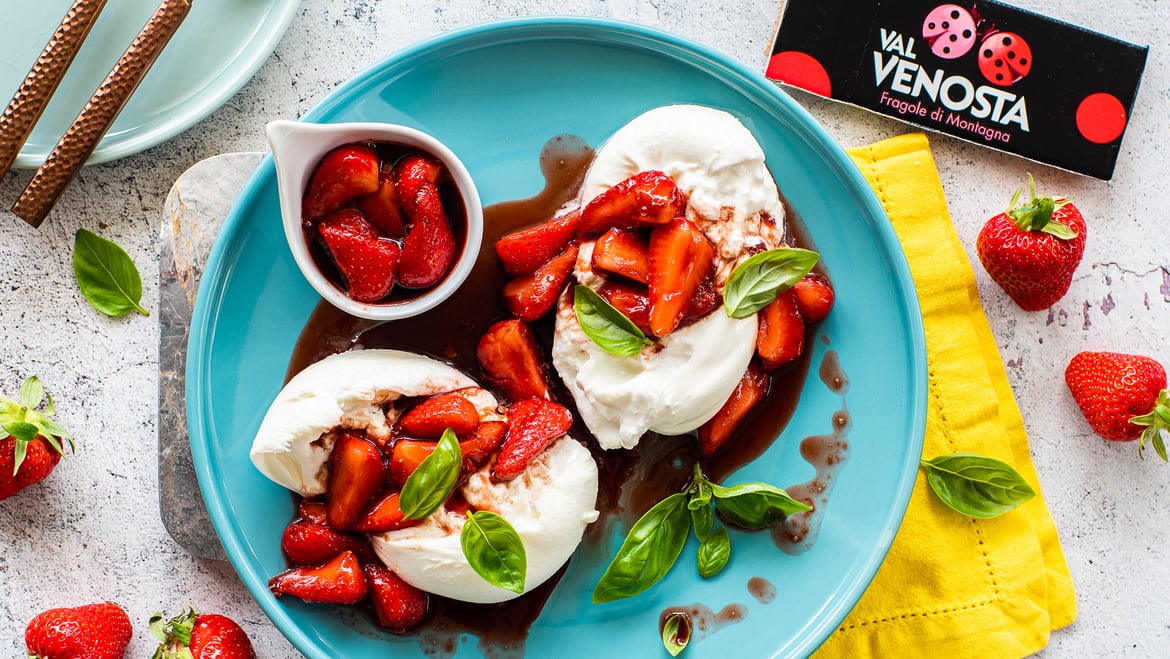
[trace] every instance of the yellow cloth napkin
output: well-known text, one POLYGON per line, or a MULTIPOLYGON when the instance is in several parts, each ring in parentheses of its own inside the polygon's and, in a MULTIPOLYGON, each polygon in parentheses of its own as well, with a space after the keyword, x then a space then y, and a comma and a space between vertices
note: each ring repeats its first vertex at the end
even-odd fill
POLYGON ((923 313, 928 364, 929 400, 923 458, 967 450, 1011 463, 1038 493, 1031 502, 991 521, 966 517, 946 507, 930 490, 920 469, 903 523, 881 568, 858 604, 816 654, 817 659, 922 656, 959 658, 1022 657, 1046 646, 1050 631, 1070 624, 1076 616, 1075 593, 1052 518, 1042 498, 1022 422, 977 291, 974 274, 948 214, 941 184, 924 134, 908 134, 849 151, 884 206, 906 254, 923 313))

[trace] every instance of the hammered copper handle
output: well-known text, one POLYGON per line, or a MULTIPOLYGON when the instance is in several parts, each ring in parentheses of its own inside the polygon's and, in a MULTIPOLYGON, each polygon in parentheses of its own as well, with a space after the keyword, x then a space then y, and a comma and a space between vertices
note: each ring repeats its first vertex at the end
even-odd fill
POLYGON ((35 63, 0 117, 0 177, 9 170, 60 83, 105 4, 108 0, 75 0, 35 63))
POLYGON ((82 167, 152 65, 190 10, 192 0, 164 0, 104 80, 35 174, 12 208, 13 212, 35 227, 40 225, 64 190, 82 167))

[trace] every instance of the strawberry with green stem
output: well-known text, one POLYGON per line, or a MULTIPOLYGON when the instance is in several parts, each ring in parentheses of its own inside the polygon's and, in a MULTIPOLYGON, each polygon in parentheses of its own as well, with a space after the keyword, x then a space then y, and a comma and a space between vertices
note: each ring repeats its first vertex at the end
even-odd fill
POLYGON ((1170 429, 1170 393, 1167 389, 1167 375, 1161 364, 1146 356, 1106 352, 1080 352, 1071 359, 1065 371, 1066 383, 1075 401, 1094 432, 1111 441, 1129 441, 1139 439, 1139 458, 1147 442, 1151 444, 1161 459, 1167 461, 1167 452, 1161 432, 1170 429))
POLYGON ((45 393, 42 383, 37 376, 30 376, 21 386, 18 401, 0 395, 0 501, 29 486, 42 480, 55 468, 63 454, 62 440, 68 441, 71 451, 75 449, 72 436, 51 418, 57 413, 52 398, 45 393))
POLYGON ((1073 275, 1082 258, 1085 246, 1086 226, 1083 216, 1068 198, 1036 195, 1034 181, 1029 175, 1030 197, 1026 203, 1018 205, 1022 190, 1016 192, 1007 211, 989 219, 978 235, 976 244, 979 257, 990 277, 1025 311, 1036 311, 1048 308, 1061 299, 1069 289, 1073 275))
POLYGON ((161 642, 151 659, 255 659, 256 655, 247 634, 234 620, 219 614, 202 614, 189 607, 185 612, 169 620, 161 613, 156 613, 149 619, 149 630, 161 642))

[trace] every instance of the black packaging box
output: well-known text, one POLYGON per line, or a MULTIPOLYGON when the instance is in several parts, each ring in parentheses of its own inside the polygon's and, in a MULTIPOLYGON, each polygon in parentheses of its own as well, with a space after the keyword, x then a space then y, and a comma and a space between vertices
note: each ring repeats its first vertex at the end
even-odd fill
POLYGON ((1103 180, 1111 179, 1149 50, 1063 22, 994 1, 951 4, 922 0, 789 0, 782 8, 766 74, 771 79, 830 98, 863 107, 922 127, 1103 180))

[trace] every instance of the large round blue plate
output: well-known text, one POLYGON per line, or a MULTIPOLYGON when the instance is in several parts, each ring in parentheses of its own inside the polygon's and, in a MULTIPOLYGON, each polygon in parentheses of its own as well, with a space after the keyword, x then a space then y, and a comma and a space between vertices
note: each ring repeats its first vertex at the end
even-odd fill
MULTIPOLYGON (((674 36, 627 24, 580 18, 544 18, 494 23, 447 34, 399 53, 341 87, 305 118, 313 122, 386 121, 412 125, 443 139, 466 163, 487 204, 531 196, 544 184, 537 161, 543 144, 556 134, 573 133, 596 145, 635 115, 658 105, 685 102, 724 108, 740 118, 759 139, 786 200, 804 220, 831 273, 839 296, 836 309, 811 342, 813 370, 789 427, 767 453, 727 481, 763 480, 783 486, 809 480, 813 471, 797 452, 802 437, 828 433, 843 400, 815 377, 827 349, 835 350, 852 384, 843 402, 852 418, 849 461, 840 472, 816 544, 798 556, 779 553, 768 534, 734 534, 734 557, 728 568, 712 580, 700 581, 693 568, 693 540, 676 569, 656 587, 632 600, 593 606, 589 597, 605 561, 579 553, 531 629, 526 645, 529 656, 662 656, 657 617, 666 606, 700 603, 717 612, 729 604, 743 604, 747 618, 699 638, 686 652, 693 657, 795 656, 809 654, 834 630, 870 582, 900 525, 916 471, 925 425, 926 367, 921 319, 904 256, 882 208, 846 154, 804 110, 764 78, 727 57, 674 36), (747 583, 754 576, 774 583, 778 595, 767 605, 750 595, 747 583)), ((363 617, 339 608, 276 600, 265 587, 268 579, 285 567, 278 539, 292 512, 292 497, 253 468, 248 458, 250 442, 268 405, 279 390, 297 334, 319 299, 297 271, 282 234, 271 159, 263 163, 229 216, 207 264, 192 323, 187 379, 187 398, 192 448, 205 501, 227 553, 250 592, 291 642, 310 657, 410 656, 422 653, 416 640, 379 632, 363 617)), ((474 637, 458 644, 459 655, 478 652, 474 637)))

